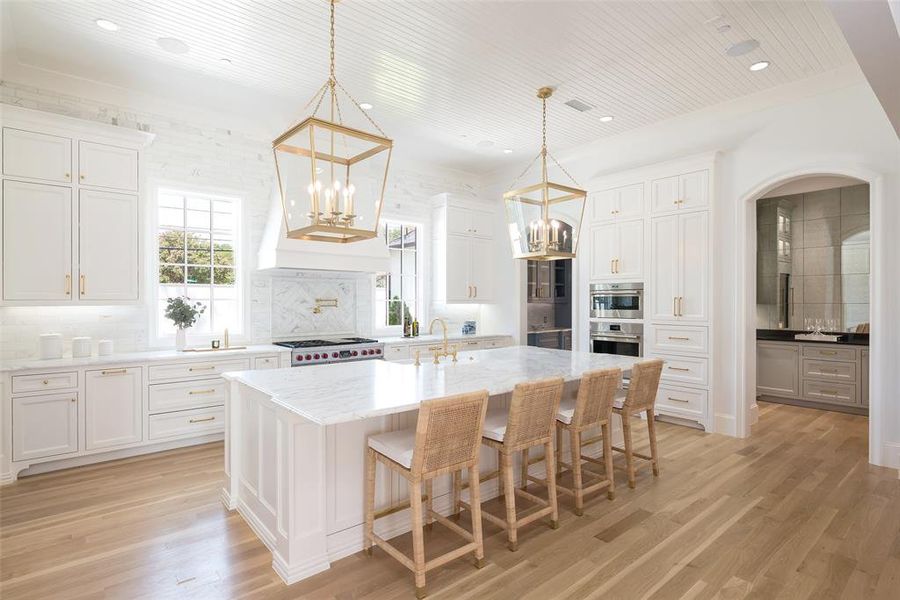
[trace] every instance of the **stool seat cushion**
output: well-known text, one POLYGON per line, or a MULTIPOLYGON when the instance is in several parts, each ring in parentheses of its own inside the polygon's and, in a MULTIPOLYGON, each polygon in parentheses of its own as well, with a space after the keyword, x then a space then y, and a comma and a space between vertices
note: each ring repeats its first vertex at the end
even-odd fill
POLYGON ((620 410, 624 407, 624 403, 627 395, 627 390, 622 390, 617 393, 614 399, 613 404, 614 409, 620 410))
POLYGON ((488 408, 485 418, 483 430, 483 436, 499 442, 503 442, 508 422, 508 409, 500 407, 488 408))
POLYGON ((565 398, 561 401, 557 415, 557 420, 565 424, 571 424, 574 415, 576 404, 576 398, 565 398))
POLYGON ((376 451, 408 469, 411 468, 412 461, 415 445, 416 429, 405 429, 396 431, 383 433, 374 435, 368 438, 368 445, 376 451))

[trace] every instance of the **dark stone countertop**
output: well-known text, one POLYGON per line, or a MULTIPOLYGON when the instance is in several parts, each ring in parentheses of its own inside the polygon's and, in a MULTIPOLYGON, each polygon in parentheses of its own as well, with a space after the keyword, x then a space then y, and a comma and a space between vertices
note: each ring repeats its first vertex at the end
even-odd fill
POLYGON ((843 333, 844 339, 838 342, 806 340, 798 340, 794 339, 794 335, 798 333, 806 333, 803 331, 795 330, 777 329, 773 330, 769 329, 758 329, 756 339, 764 341, 777 341, 807 343, 821 343, 850 345, 869 346, 869 334, 865 333, 843 333))

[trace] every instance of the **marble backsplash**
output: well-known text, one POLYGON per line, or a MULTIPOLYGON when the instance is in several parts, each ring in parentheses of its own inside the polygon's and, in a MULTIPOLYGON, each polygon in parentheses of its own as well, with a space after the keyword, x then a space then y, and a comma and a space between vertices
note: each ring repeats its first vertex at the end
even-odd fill
POLYGON ((359 321, 358 309, 360 296, 368 287, 368 276, 351 274, 325 274, 298 272, 293 274, 273 275, 270 279, 271 316, 271 338, 276 340, 310 336, 354 333, 366 329, 359 321), (337 307, 323 306, 319 312, 314 311, 317 299, 330 301, 336 299, 337 307))

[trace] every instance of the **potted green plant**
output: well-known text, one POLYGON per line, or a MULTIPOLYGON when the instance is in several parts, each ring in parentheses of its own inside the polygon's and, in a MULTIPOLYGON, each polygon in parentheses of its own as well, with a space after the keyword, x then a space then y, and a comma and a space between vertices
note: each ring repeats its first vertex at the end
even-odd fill
POLYGON ((176 349, 180 351, 184 350, 186 346, 186 330, 194 325, 201 314, 205 311, 206 307, 201 302, 191 302, 190 298, 186 297, 176 297, 167 299, 165 313, 165 317, 171 320, 176 328, 176 349))

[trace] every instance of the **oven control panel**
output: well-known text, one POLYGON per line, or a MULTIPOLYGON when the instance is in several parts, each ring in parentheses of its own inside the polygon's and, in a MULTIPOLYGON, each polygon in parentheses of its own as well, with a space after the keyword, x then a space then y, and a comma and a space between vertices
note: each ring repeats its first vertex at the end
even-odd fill
POLYGON ((295 349, 292 353, 292 366, 331 363, 383 358, 383 344, 367 344, 348 347, 317 348, 295 349))

